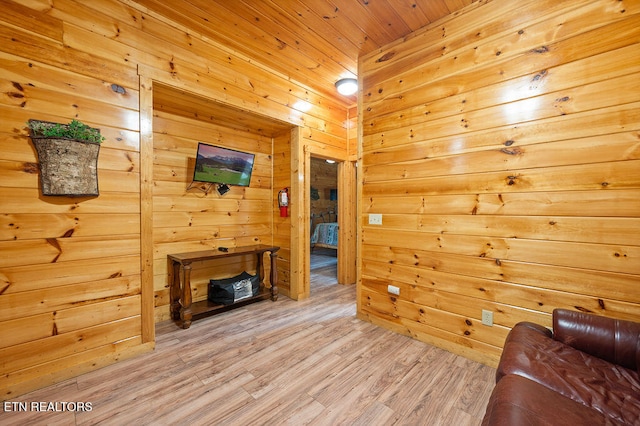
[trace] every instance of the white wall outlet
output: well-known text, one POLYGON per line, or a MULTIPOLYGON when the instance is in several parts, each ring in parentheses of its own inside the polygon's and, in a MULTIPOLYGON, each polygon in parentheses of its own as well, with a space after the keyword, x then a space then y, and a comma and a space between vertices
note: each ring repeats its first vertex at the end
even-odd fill
POLYGON ((388 285, 388 291, 390 294, 399 295, 400 295, 400 288, 392 285, 388 285))
POLYGON ((493 312, 488 310, 483 309, 482 312, 482 324, 485 325, 489 326, 493 326, 493 312))
POLYGON ((369 214, 369 224, 374 225, 382 225, 382 214, 369 214))

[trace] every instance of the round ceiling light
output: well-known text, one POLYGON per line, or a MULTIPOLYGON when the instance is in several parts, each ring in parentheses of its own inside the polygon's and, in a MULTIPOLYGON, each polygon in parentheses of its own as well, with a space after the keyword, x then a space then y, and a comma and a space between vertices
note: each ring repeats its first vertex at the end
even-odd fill
POLYGON ((357 80, 354 78, 345 78, 336 82, 335 86, 339 93, 346 96, 352 95, 357 92, 358 86, 357 80))

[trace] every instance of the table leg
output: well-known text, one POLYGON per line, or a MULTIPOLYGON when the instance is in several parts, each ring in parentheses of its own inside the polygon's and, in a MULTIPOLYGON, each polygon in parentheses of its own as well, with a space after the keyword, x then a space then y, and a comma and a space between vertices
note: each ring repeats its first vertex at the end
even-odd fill
POLYGON ((256 254, 256 273, 258 276, 259 281, 261 286, 262 286, 266 283, 262 282, 265 280, 265 274, 263 260, 264 252, 261 252, 256 254))
POLYGON ((277 269, 277 252, 270 252, 271 268, 270 274, 271 288, 271 300, 275 302, 278 298, 278 293, 277 282, 278 278, 277 269))
POLYGON ((169 269, 169 277, 168 277, 170 288, 170 314, 172 319, 177 320, 180 318, 180 302, 179 302, 181 290, 180 287, 180 263, 173 261, 169 269))
POLYGON ((180 310, 180 318, 182 321, 182 328, 186 329, 190 327, 192 320, 191 303, 192 305, 192 296, 190 282, 190 276, 192 267, 190 263, 183 263, 183 275, 184 273, 182 291, 180 302, 181 307, 180 310))

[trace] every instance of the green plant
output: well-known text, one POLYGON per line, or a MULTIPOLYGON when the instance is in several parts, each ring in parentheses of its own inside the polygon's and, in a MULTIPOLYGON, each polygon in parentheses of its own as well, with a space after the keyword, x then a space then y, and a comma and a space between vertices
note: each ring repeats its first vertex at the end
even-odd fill
POLYGON ((31 131, 32 137, 41 138, 58 138, 89 142, 99 144, 106 138, 100 134, 100 130, 95 128, 90 127, 77 120, 73 119, 69 124, 65 124, 55 123, 37 120, 28 120, 27 125, 31 131))

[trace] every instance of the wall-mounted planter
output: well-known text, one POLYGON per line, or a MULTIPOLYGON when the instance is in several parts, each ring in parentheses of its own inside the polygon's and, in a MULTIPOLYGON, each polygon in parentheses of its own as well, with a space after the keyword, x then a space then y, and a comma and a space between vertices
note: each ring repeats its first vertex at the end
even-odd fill
POLYGON ((100 134, 100 129, 91 128, 75 120, 68 124, 55 123, 37 120, 29 120, 28 124, 31 138, 37 151, 40 170, 40 179, 42 194, 50 196, 99 196, 97 172, 97 165, 100 143, 104 139, 100 134))

